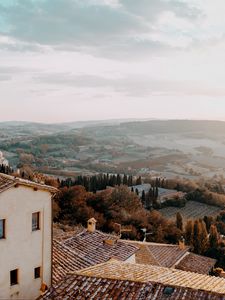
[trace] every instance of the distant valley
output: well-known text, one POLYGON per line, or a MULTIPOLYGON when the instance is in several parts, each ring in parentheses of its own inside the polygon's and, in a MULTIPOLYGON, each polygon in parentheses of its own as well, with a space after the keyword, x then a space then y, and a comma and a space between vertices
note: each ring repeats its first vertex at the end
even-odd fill
POLYGON ((202 176, 209 177, 216 175, 225 175, 225 122, 213 121, 198 121, 178 120, 160 121, 156 120, 144 121, 111 120, 111 121, 98 121, 55 124, 46 124, 19 122, 10 122, 0 123, 0 149, 13 168, 26 164, 31 165, 33 169, 48 174, 65 177, 80 174, 90 174, 102 172, 123 173, 137 175, 159 175, 169 178, 179 176, 179 177, 194 178, 202 176))

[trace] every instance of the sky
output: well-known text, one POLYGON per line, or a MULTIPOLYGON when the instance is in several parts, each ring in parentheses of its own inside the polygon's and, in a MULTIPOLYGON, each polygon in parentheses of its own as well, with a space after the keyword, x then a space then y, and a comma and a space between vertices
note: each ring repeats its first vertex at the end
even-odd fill
POLYGON ((135 118, 183 119, 208 119, 225 120, 225 0, 53 0, 0 0, 0 121, 19 120, 52 123, 91 120, 135 118))

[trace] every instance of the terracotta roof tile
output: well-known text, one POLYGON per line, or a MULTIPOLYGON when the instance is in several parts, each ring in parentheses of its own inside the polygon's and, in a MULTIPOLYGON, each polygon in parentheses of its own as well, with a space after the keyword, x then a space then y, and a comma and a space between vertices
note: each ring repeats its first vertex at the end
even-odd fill
POLYGON ((76 226, 72 227, 71 226, 63 225, 63 229, 59 228, 61 227, 61 224, 55 223, 53 223, 53 236, 55 240, 59 241, 63 241, 69 238, 70 238, 76 234, 81 233, 84 229, 85 228, 81 225, 76 226))
POLYGON ((149 248, 149 247, 144 244, 143 245, 139 244, 139 249, 136 253, 136 258, 135 256, 136 262, 136 263, 143 264, 159 265, 158 266, 160 265, 156 258, 153 256, 149 248))
POLYGON ((160 266, 167 267, 171 267, 179 260, 180 260, 189 249, 189 247, 184 247, 186 248, 181 250, 178 245, 160 245, 154 244, 152 243, 147 246, 152 255, 156 260, 160 266))
POLYGON ((90 261, 92 261, 94 265, 102 262, 106 261, 113 257, 123 261, 134 255, 139 248, 133 245, 128 244, 119 239, 115 236, 103 233, 103 232, 96 230, 93 232, 89 232, 85 229, 83 232, 68 239, 64 241, 64 244, 72 250, 74 251, 82 257, 88 257, 90 261), (107 245, 104 241, 111 239, 115 241, 114 245, 107 245))
POLYGON ((46 300, 54 299, 55 300, 80 300, 88 299, 97 300, 128 300, 169 300, 225 300, 224 291, 225 293, 224 279, 196 274, 187 272, 168 269, 160 267, 143 265, 122 263, 117 261, 110 261, 110 262, 102 264, 65 276, 60 282, 49 289, 41 299, 46 300), (209 283, 204 286, 199 284, 203 279, 198 278, 199 276, 204 278, 205 281, 209 283), (198 280, 198 288, 192 281, 198 280), (188 278, 185 283, 186 276, 188 278))
POLYGON ((129 244, 138 245, 139 249, 136 253, 136 263, 145 264, 150 264, 158 266, 180 269, 186 271, 194 272, 202 274, 208 274, 214 266, 217 260, 206 257, 194 254, 189 252, 189 247, 185 247, 185 249, 180 249, 178 245, 172 245, 155 243, 130 241, 125 241, 129 244))
POLYGON ((56 188, 43 184, 42 184, 27 180, 12 176, 1 173, 0 174, 0 193, 14 186, 18 185, 30 187, 48 191, 52 193, 56 193, 58 191, 56 188))
POLYGON ((14 185, 14 180, 10 178, 3 176, 2 177, 0 173, 0 192, 2 192, 6 190, 14 185))
POLYGON ((224 300, 225 297, 217 294, 210 294, 206 292, 177 287, 166 286, 159 283, 144 283, 121 280, 116 280, 100 278, 90 277, 75 275, 68 275, 65 279, 56 286, 50 289, 41 299, 46 300, 54 299, 55 300, 86 300, 92 299, 93 300, 127 300, 125 299, 134 300, 198 300, 224 300), (172 294, 168 296, 167 292, 168 288, 171 288, 172 294))
POLYGON ((191 253, 190 253, 184 257, 176 266, 176 268, 181 270, 194 272, 203 274, 207 274, 211 271, 214 266, 216 262, 216 260, 214 259, 198 255, 191 253))
POLYGON ((53 283, 55 283, 59 280, 69 272, 78 270, 91 266, 92 264, 86 260, 78 256, 76 253, 72 251, 67 247, 58 241, 54 240, 53 243, 53 258, 52 262, 53 272, 53 283))
POLYGON ((177 245, 164 244, 147 242, 143 242, 125 241, 129 244, 132 244, 140 248, 139 249, 139 250, 136 254, 136 258, 138 263, 143 263, 152 264, 164 267, 171 267, 175 265, 188 251, 190 247, 186 247, 183 249, 179 249, 181 248, 177 245))
POLYGON ((218 293, 225 295, 225 279, 217 277, 199 274, 191 272, 187 272, 179 270, 149 265, 133 264, 115 261, 116 260, 112 260, 107 263, 100 264, 80 271, 76 274, 87 276, 91 276, 103 278, 112 279, 128 280, 138 282, 156 282, 161 283, 165 285, 173 285, 188 288, 218 293))
POLYGON ((53 245, 53 282, 55 283, 70 271, 74 271, 78 270, 101 263, 105 262, 113 257, 119 260, 124 261, 134 255, 138 248, 133 245, 129 245, 121 241, 117 241, 114 245, 109 245, 104 243, 104 240, 112 238, 115 239, 115 237, 101 232, 96 230, 95 232, 91 233, 84 229, 82 232, 71 237, 67 239, 54 240, 53 245))

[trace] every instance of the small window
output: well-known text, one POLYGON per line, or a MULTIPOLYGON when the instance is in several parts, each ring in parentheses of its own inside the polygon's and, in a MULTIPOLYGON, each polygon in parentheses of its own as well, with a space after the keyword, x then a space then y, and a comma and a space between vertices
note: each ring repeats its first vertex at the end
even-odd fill
POLYGON ((40 223, 39 225, 40 221, 40 213, 38 212, 34 213, 32 215, 32 231, 35 231, 40 229, 40 223))
POLYGON ((18 269, 16 269, 11 271, 10 272, 10 284, 11 286, 14 285, 18 284, 18 269))
POLYGON ((165 295, 172 295, 175 289, 175 288, 167 286, 167 287, 164 288, 163 293, 165 295))
POLYGON ((4 219, 0 219, 0 239, 4 239, 5 237, 5 220, 4 219))
POLYGON ((40 278, 41 272, 41 268, 40 267, 36 267, 34 270, 34 277, 35 279, 40 278))

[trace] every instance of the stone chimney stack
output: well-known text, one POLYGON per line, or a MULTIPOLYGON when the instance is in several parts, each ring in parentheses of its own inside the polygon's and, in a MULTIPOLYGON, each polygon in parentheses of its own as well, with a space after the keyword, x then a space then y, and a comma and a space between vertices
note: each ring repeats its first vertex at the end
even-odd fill
POLYGON ((88 220, 87 225, 87 231, 93 233, 95 231, 96 227, 96 223, 97 221, 93 218, 92 218, 88 220))
POLYGON ((183 236, 182 236, 179 241, 179 246, 180 250, 184 250, 185 248, 185 240, 183 236))

